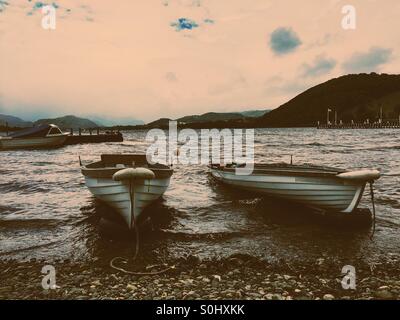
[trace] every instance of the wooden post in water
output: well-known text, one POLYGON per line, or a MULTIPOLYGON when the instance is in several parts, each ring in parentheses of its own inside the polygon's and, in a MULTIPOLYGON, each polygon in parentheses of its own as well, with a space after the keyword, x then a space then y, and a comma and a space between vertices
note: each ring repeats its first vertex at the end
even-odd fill
POLYGON ((72 137, 73 133, 73 128, 70 128, 70 134, 72 137))
POLYGON ((6 136, 8 136, 8 124, 7 120, 5 124, 6 128, 6 136))
POLYGON ((329 112, 332 110, 328 108, 327 111, 327 124, 328 126, 330 121, 329 120, 329 112))
POLYGON ((97 135, 99 135, 99 128, 97 126, 97 135))
POLYGON ((79 136, 81 136, 81 128, 79 128, 78 131, 79 136))

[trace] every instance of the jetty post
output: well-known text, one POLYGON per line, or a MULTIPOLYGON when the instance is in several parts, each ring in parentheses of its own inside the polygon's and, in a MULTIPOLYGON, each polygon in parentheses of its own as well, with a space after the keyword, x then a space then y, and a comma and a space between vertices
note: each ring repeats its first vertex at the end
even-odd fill
POLYGON ((330 124, 330 116, 329 116, 331 111, 332 111, 329 107, 327 110, 327 126, 331 125, 330 124))
POLYGON ((82 133, 82 128, 78 128, 79 134, 77 135, 72 134, 67 137, 65 144, 67 145, 80 144, 92 143, 115 142, 123 142, 123 136, 121 132, 109 131, 104 132, 106 133, 100 133, 100 128, 96 129, 90 128, 87 129, 87 134, 84 130, 82 133))

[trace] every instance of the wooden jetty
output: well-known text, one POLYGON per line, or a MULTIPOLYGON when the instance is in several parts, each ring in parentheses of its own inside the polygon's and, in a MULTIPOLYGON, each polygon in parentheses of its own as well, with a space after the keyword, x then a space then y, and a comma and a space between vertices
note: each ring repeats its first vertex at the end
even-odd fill
POLYGON ((379 110, 379 114, 374 121, 370 121, 370 118, 364 120, 366 121, 356 123, 354 120, 351 120, 351 123, 345 123, 341 120, 338 120, 338 115, 337 111, 333 108, 327 108, 327 114, 326 123, 322 123, 319 121, 317 121, 317 128, 320 129, 400 129, 400 116, 396 119, 386 118, 384 117, 383 106, 380 106, 379 110), (330 114, 332 112, 334 112, 334 121, 331 121, 330 114))
POLYGON ((317 124, 317 129, 400 129, 400 123, 398 122, 390 122, 386 123, 361 123, 339 124, 317 124))
POLYGON ((70 129, 70 134, 67 138, 65 145, 81 144, 92 143, 117 142, 123 142, 123 136, 121 132, 112 130, 108 130, 101 132, 99 128, 93 129, 87 129, 84 131, 79 128, 77 134, 75 134, 73 129, 70 129))

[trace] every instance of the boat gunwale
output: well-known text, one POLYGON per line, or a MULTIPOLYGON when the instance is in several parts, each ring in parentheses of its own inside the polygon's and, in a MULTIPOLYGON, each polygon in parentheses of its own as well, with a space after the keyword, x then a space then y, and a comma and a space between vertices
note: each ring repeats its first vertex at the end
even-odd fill
MULTIPOLYGON (((341 169, 331 167, 315 166, 311 166, 280 164, 255 164, 252 172, 249 176, 275 175, 282 176, 293 176, 312 177, 316 177, 337 178, 338 180, 337 174, 343 173, 349 171, 341 169)), ((218 165, 209 165, 210 169, 222 172, 235 173, 237 168, 233 167, 229 167, 218 165)))
POLYGON ((15 150, 19 149, 32 150, 41 149, 54 148, 63 146, 67 138, 71 134, 67 133, 61 133, 59 134, 47 135, 43 137, 16 137, 16 138, 8 136, 4 137, 0 137, 0 150, 15 150), (22 143, 28 143, 30 144, 19 144, 22 143))
POLYGON ((60 132, 62 133, 54 134, 50 134, 52 135, 46 134, 45 136, 41 137, 16 137, 6 136, 0 137, 1 140, 6 141, 11 141, 9 140, 18 141, 26 140, 43 139, 47 139, 57 137, 65 137, 70 136, 70 133, 66 132, 60 132))

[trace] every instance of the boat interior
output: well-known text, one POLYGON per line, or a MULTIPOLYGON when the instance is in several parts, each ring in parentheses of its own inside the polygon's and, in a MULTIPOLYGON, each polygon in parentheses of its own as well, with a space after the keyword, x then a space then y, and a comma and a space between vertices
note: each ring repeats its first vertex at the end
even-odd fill
MULTIPOLYGON (((266 174, 270 173, 279 174, 302 175, 335 176, 341 173, 347 172, 347 170, 331 167, 323 166, 319 166, 311 164, 299 164, 277 163, 273 163, 267 164, 259 163, 254 165, 253 174, 266 174)), ((232 171, 238 168, 245 166, 245 164, 238 164, 232 163, 224 166, 217 164, 211 164, 209 168, 213 169, 225 171, 232 171)))
POLYGON ((82 166, 82 171, 84 175, 89 176, 98 176, 100 175, 105 177, 111 175, 119 170, 126 168, 135 168, 139 167, 151 169, 155 173, 157 178, 167 177, 172 175, 173 171, 170 166, 162 164, 157 163, 153 164, 148 163, 147 159, 145 154, 103 154, 100 161, 94 162, 84 166, 82 166))

